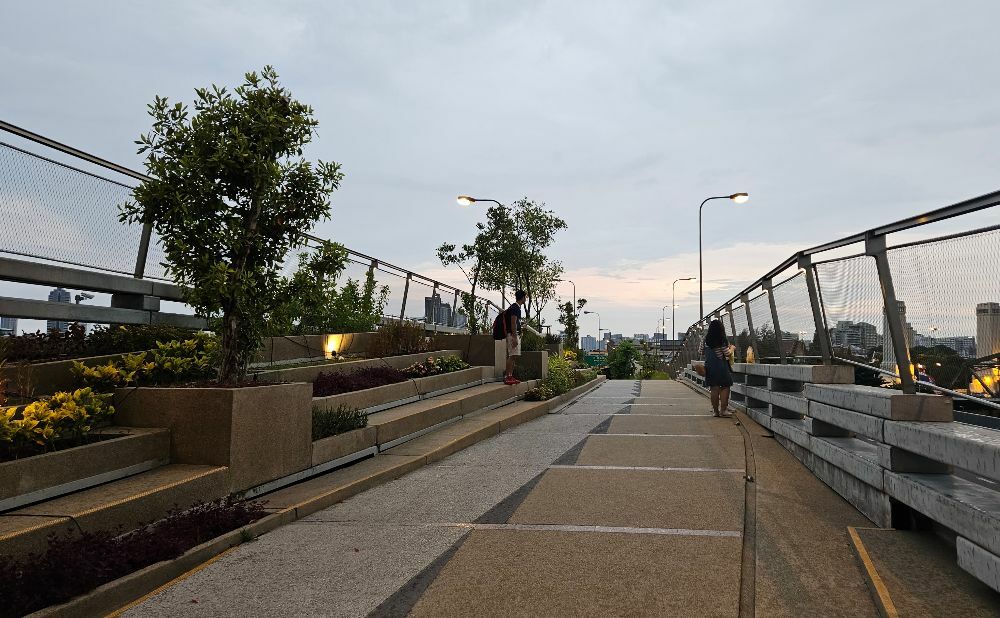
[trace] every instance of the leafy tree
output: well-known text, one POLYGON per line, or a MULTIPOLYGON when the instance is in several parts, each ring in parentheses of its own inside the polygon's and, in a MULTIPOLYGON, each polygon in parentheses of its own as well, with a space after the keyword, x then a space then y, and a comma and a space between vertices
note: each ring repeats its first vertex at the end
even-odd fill
POLYGON ((364 282, 348 278, 341 288, 337 288, 337 282, 345 267, 348 259, 346 249, 341 245, 334 243, 324 243, 314 254, 303 253, 299 255, 299 267, 292 277, 285 282, 285 301, 270 314, 266 334, 273 336, 289 334, 314 334, 344 332, 364 332, 374 330, 381 320, 389 291, 388 286, 377 286, 373 272, 368 270, 364 282))
POLYGON ((933 378, 936 384, 948 388, 967 388, 972 380, 972 362, 960 356, 956 351, 949 347, 941 345, 930 347, 918 346, 911 349, 911 363, 925 365, 927 374, 933 378))
POLYGON ((630 379, 635 377, 636 365, 641 359, 641 351, 629 340, 624 340, 608 352, 607 361, 607 375, 609 379, 630 379))
POLYGON ((279 84, 277 72, 269 65, 260 73, 246 73, 244 83, 231 92, 217 86, 196 89, 193 116, 183 103, 172 104, 159 95, 149 107, 153 128, 138 140, 151 179, 142 183, 134 192, 134 201, 122 205, 122 221, 151 223, 163 243, 168 269, 177 282, 185 287, 185 300, 201 315, 218 319, 220 326, 220 383, 242 379, 252 354, 259 347, 268 314, 287 299, 279 269, 290 249, 301 244, 304 234, 319 220, 330 215, 329 195, 343 179, 339 164, 331 162, 308 163, 302 156, 303 148, 311 139, 317 125, 312 108, 296 100, 279 84))
POLYGON ((587 300, 583 298, 577 300, 577 308, 573 307, 572 302, 568 301, 564 303, 559 303, 559 314, 558 321, 563 327, 564 336, 567 344, 571 349, 579 349, 580 337, 578 322, 579 313, 586 304, 587 300))

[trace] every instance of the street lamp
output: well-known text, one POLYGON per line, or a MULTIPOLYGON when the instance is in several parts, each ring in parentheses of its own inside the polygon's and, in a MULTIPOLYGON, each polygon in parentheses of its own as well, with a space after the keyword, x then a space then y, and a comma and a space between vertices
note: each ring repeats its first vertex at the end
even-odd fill
POLYGON ((702 210, 705 204, 709 201, 719 199, 729 199, 738 204, 745 203, 749 198, 748 193, 740 192, 725 196, 715 196, 707 198, 702 202, 699 208, 699 292, 700 308, 699 319, 704 318, 703 295, 702 248, 702 210))
MULTIPOLYGON (((674 280, 672 284, 672 301, 671 305, 672 309, 672 316, 671 320, 672 324, 672 329, 673 331, 676 325, 675 320, 675 316, 676 302, 675 304, 676 289, 675 287, 677 282, 680 281, 694 280, 694 277, 687 277, 685 278, 679 278, 674 280)), ((674 340, 676 332, 672 332, 671 340, 674 340)))
POLYGON ((598 319, 598 331, 599 337, 602 330, 605 330, 600 327, 601 320, 599 312, 593 311, 583 311, 584 314, 593 314, 597 315, 598 319))
POLYGON ((575 315, 578 315, 578 312, 576 308, 576 295, 575 284, 572 280, 559 279, 555 279, 556 282, 568 282, 572 284, 573 288, 573 311, 575 315))
POLYGON ((500 202, 493 199, 480 198, 476 198, 469 196, 463 195, 457 196, 457 203, 461 206, 467 207, 477 202, 492 202, 502 207, 505 206, 500 202))

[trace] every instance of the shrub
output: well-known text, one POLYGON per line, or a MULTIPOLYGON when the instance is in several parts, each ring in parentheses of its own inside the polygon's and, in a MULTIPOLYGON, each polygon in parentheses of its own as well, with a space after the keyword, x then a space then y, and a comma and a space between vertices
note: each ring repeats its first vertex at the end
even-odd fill
POLYGON ((556 395, 547 387, 543 384, 540 385, 528 390, 525 395, 525 399, 529 401, 543 401, 551 398, 556 395))
POLYGON ((410 378, 417 378, 443 374, 470 368, 470 365, 457 356, 449 356, 445 357, 429 357, 426 361, 415 363, 411 365, 403 370, 410 378))
POLYGON ((72 371, 80 382, 101 391, 112 391, 115 387, 164 384, 206 379, 213 375, 219 346, 215 337, 206 333, 196 333, 193 338, 180 341, 156 342, 156 348, 150 352, 124 355, 122 359, 93 367, 89 367, 78 361, 73 362, 72 371))
POLYGON ((22 409, 12 407, 0 410, 0 458, 15 458, 54 450, 60 446, 73 446, 81 444, 85 436, 95 427, 108 423, 115 411, 110 403, 111 395, 96 394, 88 387, 71 392, 57 392, 51 396, 32 403, 22 409))
POLYGON ((313 384, 313 397, 323 397, 372 388, 405 381, 409 379, 405 373, 397 369, 389 367, 366 367, 349 372, 339 373, 335 372, 319 374, 313 384))
POLYGON ((190 338, 193 331, 165 325, 118 325, 98 326, 88 334, 82 324, 72 323, 65 332, 56 331, 29 333, 3 338, 6 358, 12 362, 26 361, 33 362, 143 351, 154 348, 157 342, 190 338))
POLYGON ((382 325, 377 331, 373 345, 373 351, 377 357, 383 357, 421 353, 429 350, 429 343, 426 336, 425 326, 421 323, 412 322, 404 320, 392 320, 382 325))
POLYGON ((545 344, 550 345, 558 344, 561 342, 561 338, 557 335, 549 333, 544 336, 544 340, 545 344))
POLYGON ((526 329, 522 334, 520 340, 521 350, 526 352, 533 351, 540 351, 545 350, 545 343, 544 338, 526 329))
POLYGON ((314 441, 353 430, 366 427, 368 423, 368 413, 353 407, 342 404, 334 409, 328 409, 314 408, 312 414, 312 440, 314 441))
POLYGON ((575 386, 574 375, 574 371, 569 362, 564 359, 557 356, 553 356, 548 359, 548 370, 547 375, 543 383, 556 395, 562 394, 569 391, 575 386))
POLYGON ((185 511, 173 510, 163 519, 122 535, 120 529, 50 537, 47 550, 42 554, 32 554, 20 559, 10 556, 0 556, 0 616, 21 616, 85 593, 101 585, 158 562, 175 558, 191 548, 256 520, 264 515, 262 504, 257 502, 240 502, 225 498, 195 506, 185 511))
POLYGON ((607 373, 608 379, 630 379, 634 377, 637 363, 641 358, 641 352, 630 340, 624 340, 608 352, 607 373))

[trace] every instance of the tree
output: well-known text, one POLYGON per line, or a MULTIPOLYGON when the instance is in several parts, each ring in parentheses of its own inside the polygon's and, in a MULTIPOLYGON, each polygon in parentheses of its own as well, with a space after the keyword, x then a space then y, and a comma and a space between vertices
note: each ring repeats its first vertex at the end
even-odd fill
POLYGON ((608 352, 607 361, 607 375, 609 379, 630 379, 635 376, 636 366, 641 359, 641 351, 629 340, 624 340, 615 346, 608 352))
POLYGON ((559 314, 558 321, 563 327, 563 332, 568 346, 572 349, 579 349, 580 337, 578 322, 579 313, 588 301, 583 298, 577 300, 577 308, 573 307, 572 302, 559 303, 559 314))
POLYGON ((321 161, 313 165, 302 158, 302 149, 311 139, 317 125, 312 108, 293 99, 290 92, 279 85, 277 72, 268 65, 259 75, 251 71, 232 93, 217 86, 196 89, 193 116, 182 103, 171 104, 159 95, 149 107, 153 128, 137 141, 151 179, 142 183, 134 192, 134 201, 122 205, 122 221, 151 223, 162 242, 169 272, 185 290, 185 300, 202 316, 219 319, 221 357, 218 380, 226 384, 244 377, 249 360, 259 346, 268 314, 286 300, 280 268, 290 248, 301 245, 304 235, 317 221, 330 215, 329 193, 338 188, 343 176, 338 163, 321 161))
POLYGON ((539 203, 523 198, 510 206, 494 206, 487 209, 485 222, 476 223, 477 233, 472 243, 459 246, 444 242, 436 252, 443 266, 457 265, 469 281, 474 296, 478 288, 502 292, 511 288, 524 290, 529 295, 524 315, 537 319, 539 308, 554 297, 554 284, 563 272, 561 263, 548 258, 544 252, 553 243, 556 232, 567 227, 566 222, 539 203))

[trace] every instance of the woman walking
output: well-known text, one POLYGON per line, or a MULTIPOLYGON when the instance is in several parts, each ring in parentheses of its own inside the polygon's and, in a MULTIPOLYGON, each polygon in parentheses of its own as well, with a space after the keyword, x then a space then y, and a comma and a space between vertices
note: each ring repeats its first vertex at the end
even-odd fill
POLYGON ((705 376, 707 385, 711 389, 711 401, 715 417, 732 416, 727 412, 733 378, 730 369, 730 362, 734 348, 728 342, 721 322, 717 319, 711 321, 704 342, 705 376))

